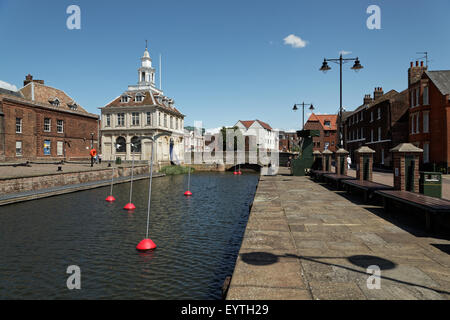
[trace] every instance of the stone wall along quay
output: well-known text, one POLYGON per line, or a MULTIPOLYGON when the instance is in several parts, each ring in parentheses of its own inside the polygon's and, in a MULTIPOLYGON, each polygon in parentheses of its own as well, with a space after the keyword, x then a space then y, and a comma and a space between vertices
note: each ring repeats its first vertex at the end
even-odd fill
MULTIPOLYGON (((88 182, 106 180, 111 179, 111 172, 112 168, 103 168, 105 169, 78 172, 56 173, 24 177, 0 179, 0 195, 45 189, 62 186, 85 183, 88 182)), ((114 173, 114 178, 125 177, 131 175, 131 167, 124 167, 120 166, 115 168, 114 173)), ((134 175, 141 175, 149 172, 149 165, 139 165, 134 167, 134 175)))

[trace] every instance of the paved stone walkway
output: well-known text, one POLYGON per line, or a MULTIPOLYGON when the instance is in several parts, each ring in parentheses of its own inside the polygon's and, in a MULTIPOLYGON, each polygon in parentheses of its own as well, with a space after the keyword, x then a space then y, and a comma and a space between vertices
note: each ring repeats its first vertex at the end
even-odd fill
POLYGON ((450 299, 450 241, 431 237, 420 230, 404 226, 397 220, 389 221, 382 208, 363 204, 356 198, 350 198, 337 191, 331 191, 324 185, 313 182, 308 177, 277 176, 273 177, 261 177, 228 293, 227 299, 389 299, 450 299), (378 265, 381 270, 381 289, 368 289, 367 280, 369 275, 366 268, 371 265, 378 265))

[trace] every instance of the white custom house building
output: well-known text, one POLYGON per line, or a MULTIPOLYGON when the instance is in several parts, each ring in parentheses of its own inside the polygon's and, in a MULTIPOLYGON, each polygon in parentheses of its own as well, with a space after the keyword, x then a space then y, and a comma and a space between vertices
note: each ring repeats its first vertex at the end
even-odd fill
POLYGON ((170 135, 159 137, 156 142, 154 159, 158 164, 171 162, 184 163, 184 144, 183 140, 184 130, 184 115, 175 108, 173 99, 166 97, 161 90, 155 87, 155 70, 152 66, 152 60, 146 47, 138 73, 138 84, 128 86, 128 90, 123 93, 105 106, 101 108, 101 127, 102 155, 104 160, 114 160, 119 157, 123 160, 131 161, 133 150, 135 161, 148 161, 151 156, 152 141, 149 139, 139 137, 152 136, 165 132, 170 135))
POLYGON ((245 139, 245 146, 247 150, 249 141, 248 137, 253 136, 256 141, 257 146, 253 146, 253 148, 266 151, 271 151, 278 150, 279 139, 278 132, 272 129, 270 125, 266 123, 259 120, 253 120, 247 121, 239 120, 235 125, 242 133, 245 139))

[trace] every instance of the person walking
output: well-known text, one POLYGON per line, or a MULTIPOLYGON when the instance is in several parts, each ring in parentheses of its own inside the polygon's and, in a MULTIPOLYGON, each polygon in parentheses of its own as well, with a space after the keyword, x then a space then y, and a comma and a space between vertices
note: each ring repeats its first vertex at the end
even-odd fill
POLYGON ((347 157, 347 164, 349 170, 351 166, 351 158, 349 154, 347 157))

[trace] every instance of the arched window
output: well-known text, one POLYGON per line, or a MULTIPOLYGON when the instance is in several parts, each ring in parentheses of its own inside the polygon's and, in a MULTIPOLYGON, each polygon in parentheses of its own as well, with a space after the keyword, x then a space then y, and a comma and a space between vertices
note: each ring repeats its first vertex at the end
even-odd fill
POLYGON ((125 138, 120 136, 116 140, 116 152, 126 152, 126 142, 125 138))
POLYGON ((141 151, 141 143, 140 139, 136 136, 135 136, 131 138, 131 152, 135 152, 140 153, 141 151))

